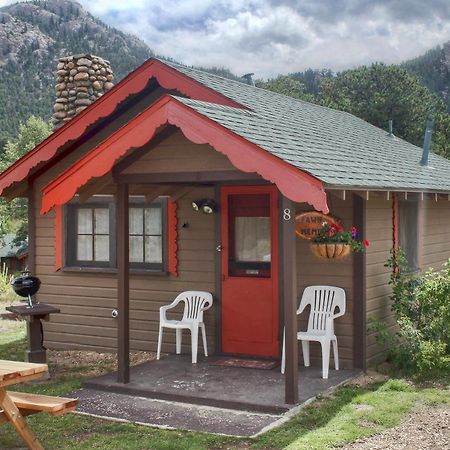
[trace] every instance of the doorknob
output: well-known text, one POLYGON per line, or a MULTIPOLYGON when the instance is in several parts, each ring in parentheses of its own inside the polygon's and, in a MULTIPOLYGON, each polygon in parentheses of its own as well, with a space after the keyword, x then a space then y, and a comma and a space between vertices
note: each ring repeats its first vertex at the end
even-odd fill
POLYGON ((216 246, 216 251, 220 253, 222 250, 222 245, 220 244, 216 246))

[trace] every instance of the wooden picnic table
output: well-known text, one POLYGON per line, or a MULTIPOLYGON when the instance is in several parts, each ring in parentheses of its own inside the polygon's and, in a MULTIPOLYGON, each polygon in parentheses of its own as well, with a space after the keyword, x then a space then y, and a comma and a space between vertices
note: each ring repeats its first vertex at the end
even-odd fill
POLYGON ((42 378, 48 372, 48 368, 47 364, 41 364, 0 360, 0 424, 6 422, 11 423, 18 433, 26 443, 29 449, 34 450, 45 450, 32 430, 28 425, 24 417, 25 416, 39 412, 44 411, 56 416, 74 411, 78 400, 72 399, 33 394, 6 391, 6 387, 13 385, 42 378))

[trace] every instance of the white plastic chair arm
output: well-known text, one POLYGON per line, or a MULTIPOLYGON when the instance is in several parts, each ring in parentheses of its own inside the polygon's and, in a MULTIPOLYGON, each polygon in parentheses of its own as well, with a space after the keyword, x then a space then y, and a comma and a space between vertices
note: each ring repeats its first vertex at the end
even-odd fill
POLYGON ((166 321, 166 312, 169 310, 173 309, 180 303, 181 299, 175 299, 171 304, 160 307, 160 320, 162 320, 166 321))

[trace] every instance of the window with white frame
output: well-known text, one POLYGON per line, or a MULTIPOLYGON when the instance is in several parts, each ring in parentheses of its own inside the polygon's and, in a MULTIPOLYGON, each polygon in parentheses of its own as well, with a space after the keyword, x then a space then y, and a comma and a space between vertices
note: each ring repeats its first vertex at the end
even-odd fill
MULTIPOLYGON (((66 267, 83 267, 116 268, 116 246, 115 207, 112 197, 106 201, 103 197, 102 201, 93 201, 89 203, 79 204, 75 202, 68 205, 66 211, 66 267)), ((165 234, 166 224, 165 218, 166 208, 166 199, 159 199, 149 204, 144 203, 135 198, 130 198, 129 217, 129 247, 130 267, 138 269, 158 270, 165 271, 165 246, 166 238, 165 234)))

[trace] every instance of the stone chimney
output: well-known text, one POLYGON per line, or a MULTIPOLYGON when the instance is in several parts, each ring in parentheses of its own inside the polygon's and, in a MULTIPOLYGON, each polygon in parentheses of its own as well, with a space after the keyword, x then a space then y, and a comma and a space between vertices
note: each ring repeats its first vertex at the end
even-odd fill
POLYGON ((80 54, 61 58, 57 66, 56 79, 56 98, 53 117, 54 126, 54 130, 59 128, 83 110, 113 87, 113 74, 110 66, 110 62, 96 56, 88 54, 80 54))

